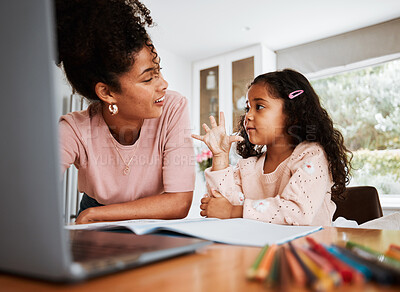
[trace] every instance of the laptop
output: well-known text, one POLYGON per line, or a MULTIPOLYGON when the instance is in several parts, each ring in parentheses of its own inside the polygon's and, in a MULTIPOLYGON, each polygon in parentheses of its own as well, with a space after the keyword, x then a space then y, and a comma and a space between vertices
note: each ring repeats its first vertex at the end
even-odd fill
POLYGON ((0 117, 1 148, 0 179, 1 192, 0 199, 0 271, 55 281, 75 281, 149 263, 194 251, 210 242, 192 238, 152 235, 139 236, 132 233, 124 233, 92 231, 66 231, 63 225, 62 196, 58 152, 58 127, 55 104, 54 61, 54 34, 53 3, 49 0, 0 1, 0 34, 1 38, 0 71, 1 112, 0 117))

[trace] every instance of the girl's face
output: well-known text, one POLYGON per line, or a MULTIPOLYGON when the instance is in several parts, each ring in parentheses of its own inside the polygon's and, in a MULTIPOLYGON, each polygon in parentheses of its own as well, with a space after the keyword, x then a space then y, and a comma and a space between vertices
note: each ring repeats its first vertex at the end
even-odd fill
POLYGON ((113 93, 116 98, 119 111, 118 113, 118 117, 126 120, 133 120, 155 118, 160 116, 163 108, 165 95, 168 85, 161 75, 158 64, 153 61, 154 56, 146 45, 135 56, 135 60, 134 64, 130 70, 122 75, 119 79, 121 90, 119 93, 113 93))
POLYGON ((246 113, 244 123, 245 129, 251 143, 257 145, 276 145, 280 143, 287 145, 287 135, 285 131, 285 124, 286 116, 283 112, 283 107, 284 101, 279 98, 274 98, 269 92, 264 84, 253 84, 250 88, 247 94, 246 105, 246 113))

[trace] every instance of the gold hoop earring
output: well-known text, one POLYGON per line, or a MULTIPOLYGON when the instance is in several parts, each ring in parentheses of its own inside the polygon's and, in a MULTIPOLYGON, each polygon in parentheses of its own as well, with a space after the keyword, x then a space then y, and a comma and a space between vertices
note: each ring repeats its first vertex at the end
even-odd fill
POLYGON ((118 112, 118 106, 115 104, 110 104, 108 110, 109 108, 109 112, 112 114, 110 115, 116 115, 118 112))

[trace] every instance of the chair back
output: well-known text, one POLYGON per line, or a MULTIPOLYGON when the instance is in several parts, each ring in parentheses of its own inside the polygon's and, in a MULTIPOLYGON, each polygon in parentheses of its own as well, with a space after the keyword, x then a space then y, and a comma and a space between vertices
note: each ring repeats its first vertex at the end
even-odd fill
POLYGON ((377 190, 371 186, 357 186, 355 187, 347 187, 344 195, 346 199, 342 201, 336 200, 335 201, 337 208, 335 214, 334 212, 333 220, 339 217, 343 217, 349 220, 355 220, 359 224, 384 216, 381 207, 377 190))

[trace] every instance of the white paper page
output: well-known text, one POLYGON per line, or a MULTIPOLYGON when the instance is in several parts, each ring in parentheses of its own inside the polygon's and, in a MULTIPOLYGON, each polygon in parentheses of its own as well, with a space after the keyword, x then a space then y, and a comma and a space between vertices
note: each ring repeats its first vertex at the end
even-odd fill
POLYGON ((292 226, 271 224, 253 220, 239 218, 222 220, 213 218, 198 218, 194 219, 170 220, 131 220, 115 222, 68 226, 67 229, 100 229, 120 227, 125 227, 140 235, 162 230, 171 231, 199 238, 227 244, 262 247, 267 244, 279 244, 304 236, 321 229, 321 226, 292 226))
MULTIPOLYGON (((162 226, 159 230, 167 230, 221 243, 236 245, 252 246, 261 247, 267 244, 280 244, 311 233, 320 230, 321 226, 292 226, 271 224, 253 220, 239 218, 237 219, 232 219, 213 221, 206 221, 188 222, 184 224, 170 224, 162 226)), ((125 226, 132 230, 130 226, 125 226)))

